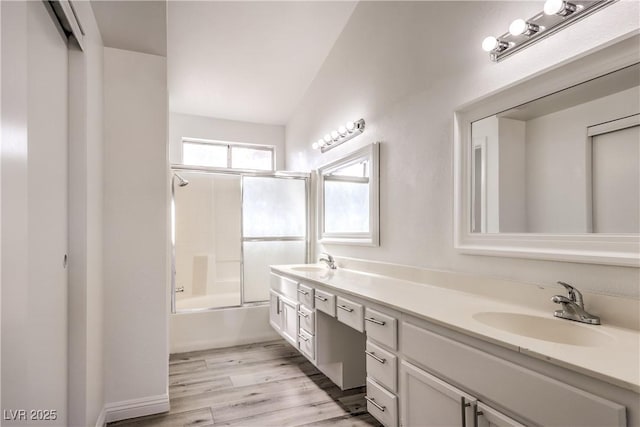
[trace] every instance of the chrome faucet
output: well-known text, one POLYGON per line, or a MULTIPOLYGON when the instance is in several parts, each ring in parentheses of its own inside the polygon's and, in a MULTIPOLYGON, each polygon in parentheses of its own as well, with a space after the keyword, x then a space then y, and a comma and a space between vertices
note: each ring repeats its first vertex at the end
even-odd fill
POLYGON ((324 262, 330 269, 336 269, 337 267, 335 261, 335 259, 329 253, 323 252, 325 253, 321 253, 318 261, 320 262, 324 262))
POLYGON ((562 281, 558 281, 557 283, 565 287, 568 293, 567 297, 560 295, 556 295, 551 298, 551 301, 558 304, 562 304, 562 309, 554 311, 554 316, 557 317, 589 324, 597 325, 601 324, 600 318, 585 311, 584 306, 584 302, 582 294, 574 287, 562 281))

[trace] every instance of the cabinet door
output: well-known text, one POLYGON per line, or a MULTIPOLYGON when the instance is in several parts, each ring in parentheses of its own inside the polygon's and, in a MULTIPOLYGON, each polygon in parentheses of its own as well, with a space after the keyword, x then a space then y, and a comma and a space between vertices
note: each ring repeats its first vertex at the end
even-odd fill
POLYGON ((473 422, 473 410, 476 399, 468 394, 403 360, 401 370, 402 385, 401 414, 401 425, 406 426, 471 426, 473 422))
POLYGON ((480 402, 479 401, 476 408, 477 426, 482 427, 524 427, 524 425, 514 420, 500 412, 480 402))
POLYGON ((297 347, 298 319, 298 304, 297 302, 284 297, 280 297, 281 305, 281 317, 282 321, 281 326, 281 333, 285 339, 286 339, 293 345, 297 347))
POLYGON ((282 325, 281 307, 279 294, 273 291, 270 291, 270 323, 273 328, 280 332, 282 325))

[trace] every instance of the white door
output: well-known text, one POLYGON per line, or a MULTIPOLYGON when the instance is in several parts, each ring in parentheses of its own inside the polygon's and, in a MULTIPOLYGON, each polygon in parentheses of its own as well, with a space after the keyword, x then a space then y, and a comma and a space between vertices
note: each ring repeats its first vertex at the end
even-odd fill
MULTIPOLYGON (((2 149, 2 180, 5 189, 9 184, 21 189, 20 196, 3 191, 3 230, 17 230, 21 235, 17 240, 14 231, 2 236, 11 239, 11 247, 3 247, 2 338, 2 408, 18 410, 25 409, 28 421, 30 408, 48 411, 49 421, 39 422, 54 425, 67 425, 67 274, 65 256, 67 252, 67 190, 68 56, 66 40, 58 30, 44 2, 28 2, 1 2, 3 39, 2 56, 3 98, 8 92, 13 102, 3 103, 3 134, 20 131, 24 132, 25 139, 9 138, 13 151, 2 149), (10 72, 21 69, 21 75, 8 83, 5 79, 5 72, 10 72), (11 265, 11 282, 5 281, 4 267, 11 265), (4 62, 8 53, 13 60, 4 62), (14 129, 4 129, 6 124, 14 129)), ((24 425, 24 421, 8 419, 2 422, 3 426, 24 425)))
POLYGON ((471 426, 473 421, 473 409, 476 399, 453 386, 403 360, 401 369, 402 393, 401 406, 402 404, 401 424, 408 427, 413 426, 471 426))
POLYGON ((67 114, 68 54, 66 42, 61 36, 43 2, 28 2, 28 74, 29 206, 29 280, 30 352, 30 374, 29 382, 33 408, 57 408, 60 414, 58 422, 63 421, 66 410, 67 372, 67 274, 65 258, 67 251, 67 114))

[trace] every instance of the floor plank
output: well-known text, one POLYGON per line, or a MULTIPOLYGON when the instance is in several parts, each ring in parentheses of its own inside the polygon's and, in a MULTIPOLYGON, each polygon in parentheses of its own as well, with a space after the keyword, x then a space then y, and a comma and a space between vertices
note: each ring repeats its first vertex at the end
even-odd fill
POLYGON ((366 410, 365 387, 342 391, 336 386, 295 349, 283 340, 269 342, 171 355, 170 360, 169 392, 171 409, 169 413, 110 423, 109 426, 143 427, 150 426, 249 426, 301 426, 364 427, 381 425, 366 410))

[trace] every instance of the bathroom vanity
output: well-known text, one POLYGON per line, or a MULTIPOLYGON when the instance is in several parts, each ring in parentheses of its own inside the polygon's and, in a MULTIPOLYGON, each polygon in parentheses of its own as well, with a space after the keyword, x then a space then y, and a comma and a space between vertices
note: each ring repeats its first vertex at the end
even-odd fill
POLYGON ((638 330, 614 324, 605 316, 600 327, 553 318, 548 296, 562 290, 521 284, 518 290, 507 291, 505 282, 476 277, 478 293, 471 285, 473 277, 451 273, 424 271, 427 281, 407 280, 408 274, 392 275, 374 274, 364 269, 331 269, 318 265, 272 266, 270 323, 275 329, 342 389, 366 385, 367 410, 386 426, 466 425, 497 426, 543 425, 554 426, 623 426, 640 424, 640 334, 638 330), (522 299, 531 299, 531 304, 522 304, 522 299))

